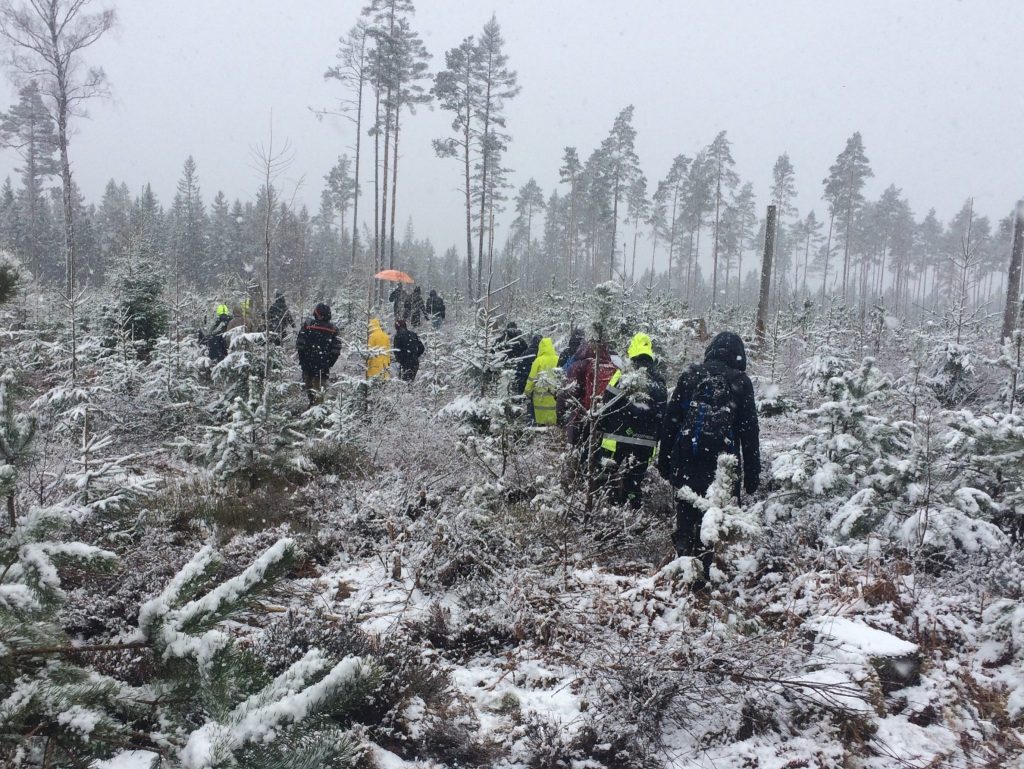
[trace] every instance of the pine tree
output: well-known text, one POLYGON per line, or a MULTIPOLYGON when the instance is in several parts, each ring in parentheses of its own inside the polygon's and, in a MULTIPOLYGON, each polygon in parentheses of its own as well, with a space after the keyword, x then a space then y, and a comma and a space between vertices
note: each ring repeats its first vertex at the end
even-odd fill
POLYGON ((641 221, 646 221, 649 215, 651 203, 647 195, 647 177, 638 172, 630 185, 626 195, 627 207, 627 220, 632 219, 634 226, 632 256, 629 276, 630 282, 635 281, 636 257, 638 235, 641 221))
MULTIPOLYGON (((846 302, 848 291, 849 265, 855 217, 864 204, 863 188, 867 179, 874 176, 864 150, 863 140, 859 132, 855 132, 848 140, 845 149, 838 155, 834 164, 830 167, 829 174, 823 181, 824 189, 824 198, 828 202, 830 215, 829 242, 826 249, 831 250, 832 223, 837 217, 842 220, 844 228, 844 249, 842 279, 842 299, 846 302)), ((823 277, 823 297, 829 268, 826 262, 823 277)))
MULTIPOLYGON (((357 185, 356 180, 351 171, 351 162, 347 155, 342 155, 326 176, 326 186, 324 192, 333 209, 337 211, 340 220, 339 231, 339 246, 342 252, 346 251, 345 234, 345 223, 347 211, 350 204, 354 204, 357 194, 357 185)), ((332 273, 337 274, 337 270, 331 270, 332 273)), ((354 230, 350 237, 355 237, 354 230)))
POLYGON ((773 179, 770 193, 772 202, 777 206, 778 223, 775 244, 775 254, 773 258, 773 277, 772 282, 777 298, 781 294, 790 252, 787 220, 797 215, 797 208, 791 203, 796 195, 795 172, 788 154, 784 153, 778 157, 773 169, 773 179), (786 258, 780 258, 780 254, 784 254, 786 258))
POLYGON ((16 403, 17 393, 17 382, 13 371, 8 369, 0 377, 0 457, 5 462, 0 468, 0 495, 5 497, 9 524, 12 532, 17 525, 16 504, 17 487, 20 466, 27 458, 31 444, 36 432, 37 416, 30 410, 19 409, 16 403))
POLYGON ((718 284, 720 233, 721 212, 725 203, 725 193, 733 193, 740 179, 733 169, 735 163, 731 154, 731 144, 726 136, 726 131, 721 131, 706 150, 714 184, 715 217, 714 226, 714 239, 712 269, 712 286, 711 309, 715 308, 718 292, 717 288, 718 284))
POLYGON ((524 256, 523 269, 520 273, 525 277, 526 291, 530 291, 536 286, 535 275, 538 266, 534 262, 532 224, 535 215, 544 210, 545 204, 542 190, 532 177, 520 190, 515 200, 515 208, 517 216, 512 225, 512 238, 517 244, 517 251, 524 256))
MULTIPOLYGON (((601 147, 604 169, 602 182, 608 186, 612 202, 609 265, 608 276, 611 280, 614 276, 619 216, 619 203, 636 179, 640 175, 639 160, 635 150, 636 131, 632 124, 634 109, 633 105, 629 105, 617 115, 609 135, 602 143, 601 147)), ((625 256, 623 252, 623 273, 625 256)))
POLYGON ((687 296, 692 296, 698 282, 700 250, 700 233, 709 213, 713 209, 716 197, 715 166, 711 161, 706 150, 699 151, 689 164, 683 184, 681 199, 682 208, 679 215, 688 231, 688 254, 686 262, 686 270, 685 287, 687 296))
POLYGON ((325 79, 337 79, 349 87, 354 93, 354 98, 350 98, 342 102, 342 113, 354 122, 356 134, 352 197, 353 214, 351 228, 351 252, 350 269, 354 269, 358 250, 358 213, 362 131, 363 104, 365 88, 371 77, 370 46, 369 48, 370 28, 364 21, 360 19, 346 37, 341 39, 337 57, 340 63, 334 67, 329 68, 324 75, 325 79))
POLYGON ((505 130, 504 103, 519 94, 516 72, 508 68, 508 56, 504 52, 504 40, 495 15, 485 24, 478 43, 479 50, 476 76, 478 98, 472 110, 477 124, 479 140, 478 182, 479 196, 477 284, 476 297, 481 296, 484 244, 485 234, 490 233, 493 241, 493 220, 498 192, 503 186, 501 159, 510 137, 505 130))
POLYGON ((458 138, 435 139, 433 143, 436 154, 440 157, 455 157, 461 162, 463 173, 463 191, 465 204, 467 291, 471 297, 473 292, 472 196, 471 161, 474 147, 479 135, 476 129, 474 107, 479 99, 477 73, 479 69, 480 49, 471 36, 464 39, 460 45, 447 51, 445 55, 446 68, 436 73, 433 91, 442 109, 453 113, 452 129, 458 138))
POLYGON ((674 159, 666 179, 662 182, 665 190, 664 197, 667 210, 667 230, 666 234, 668 242, 668 278, 671 286, 675 253, 678 235, 677 226, 680 220, 681 210, 684 204, 688 175, 691 165, 691 160, 684 155, 678 155, 674 159))
POLYGON ((16 149, 23 163, 20 171, 22 180, 21 207, 25 215, 23 249, 18 253, 26 261, 29 271, 34 275, 42 274, 41 261, 45 255, 45 245, 48 239, 45 214, 48 210, 43 195, 43 185, 48 178, 59 173, 58 142, 54 122, 43 100, 36 80, 31 80, 19 90, 19 102, 0 119, 0 134, 5 144, 16 149))
POLYGON ((569 216, 565 260, 565 278, 567 287, 577 279, 576 268, 576 248, 578 241, 578 199, 577 188, 582 170, 582 166, 576 148, 568 146, 564 148, 559 174, 561 183, 569 185, 569 216))
POLYGON ((65 266, 64 298, 70 308, 71 320, 71 379, 77 377, 76 328, 79 296, 76 279, 76 252, 74 192, 68 151, 70 119, 85 101, 105 94, 105 77, 101 68, 91 68, 82 73, 82 53, 116 23, 113 9, 91 14, 83 12, 88 0, 39 0, 26 6, 7 3, 0 7, 0 33, 16 52, 11 61, 15 78, 36 79, 40 85, 40 93, 49 113, 56 123, 61 176, 65 266))

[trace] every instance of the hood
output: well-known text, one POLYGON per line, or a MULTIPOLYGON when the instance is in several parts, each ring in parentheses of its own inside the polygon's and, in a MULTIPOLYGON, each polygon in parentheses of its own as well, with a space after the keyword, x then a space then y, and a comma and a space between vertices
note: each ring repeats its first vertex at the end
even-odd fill
POLYGON ((547 355, 557 357, 557 354, 555 350, 553 340, 547 337, 543 337, 539 342, 537 354, 539 357, 547 355))
POLYGON ((646 355, 653 359, 654 355, 651 337, 644 333, 638 333, 631 339, 628 351, 628 357, 631 359, 641 355, 646 355))
POLYGON ((374 318, 369 320, 368 326, 371 333, 375 331, 382 331, 381 323, 378 319, 374 318))
POLYGON ((705 350, 704 363, 716 361, 741 372, 746 370, 747 360, 744 344, 740 336, 733 332, 721 332, 714 337, 705 350))

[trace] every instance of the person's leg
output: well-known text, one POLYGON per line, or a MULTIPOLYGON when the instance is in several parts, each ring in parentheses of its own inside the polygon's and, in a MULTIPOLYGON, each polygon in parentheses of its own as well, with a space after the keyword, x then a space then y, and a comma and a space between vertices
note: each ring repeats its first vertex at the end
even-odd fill
POLYGON ((324 400, 324 394, 328 378, 326 374, 318 374, 313 377, 313 386, 311 390, 312 401, 311 405, 321 405, 324 400))
POLYGON ((702 520, 702 512, 687 501, 677 499, 676 508, 676 529, 673 535, 673 543, 679 556, 697 557, 700 552, 700 528, 702 520))
POLYGON ((642 501, 642 486, 653 449, 639 446, 631 446, 627 445, 620 447, 622 451, 622 456, 617 458, 621 469, 622 479, 622 499, 623 503, 627 502, 636 508, 640 508, 642 501))

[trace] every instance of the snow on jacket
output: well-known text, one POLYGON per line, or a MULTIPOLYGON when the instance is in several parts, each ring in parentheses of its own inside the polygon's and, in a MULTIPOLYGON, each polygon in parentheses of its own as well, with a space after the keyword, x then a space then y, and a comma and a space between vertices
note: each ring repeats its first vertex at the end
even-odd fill
POLYGON ((314 376, 322 376, 327 375, 341 353, 341 343, 336 326, 328 320, 309 317, 304 322, 296 338, 296 348, 301 368, 304 373, 314 376))
POLYGON ((572 438, 577 437, 577 428, 595 400, 602 396, 607 385, 618 369, 611 360, 606 345, 586 342, 581 347, 567 374, 566 385, 559 393, 558 402, 558 413, 564 417, 572 438))
POLYGON ((446 314, 446 307, 442 297, 437 294, 435 290, 431 290, 425 304, 425 310, 428 318, 433 319, 438 318, 444 321, 446 314))
POLYGON ((418 368, 418 363, 425 350, 424 346, 418 335, 404 327, 397 332, 394 338, 395 359, 398 364, 405 368, 418 368))
POLYGON ((558 366, 558 356, 551 338, 545 337, 540 340, 536 357, 534 358, 525 387, 525 394, 532 397, 535 419, 537 425, 553 425, 557 423, 556 404, 556 395, 560 373, 558 366))
POLYGON ((646 351, 630 356, 632 368, 624 378, 621 371, 614 375, 604 393, 604 404, 599 420, 599 428, 604 434, 601 446, 613 453, 619 443, 653 449, 658 443, 667 402, 667 387, 664 379, 656 369, 653 356, 646 351))
POLYGON ((373 378, 379 376, 389 378, 389 367, 391 363, 391 340, 389 336, 382 328, 379 319, 370 319, 369 324, 368 346, 370 350, 370 356, 367 363, 367 378, 373 378))
POLYGON ((742 338, 731 332, 721 332, 707 345, 703 364, 692 364, 680 377, 667 408, 662 428, 659 447, 658 468, 662 476, 673 480, 676 485, 684 483, 702 494, 713 479, 718 458, 696 463, 688 451, 673 452, 676 439, 690 405, 704 388, 726 388, 720 395, 724 397, 733 413, 733 432, 735 439, 730 452, 742 457, 743 484, 749 494, 758 489, 760 474, 759 429, 752 382, 745 372, 747 360, 742 338))

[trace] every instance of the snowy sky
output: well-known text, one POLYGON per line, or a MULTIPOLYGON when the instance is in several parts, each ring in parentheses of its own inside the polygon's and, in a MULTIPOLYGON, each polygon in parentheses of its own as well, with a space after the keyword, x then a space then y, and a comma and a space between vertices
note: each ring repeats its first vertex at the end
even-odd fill
MULTIPOLYGON (((1024 1, 901 0, 730 2, 687 0, 493 0, 488 5, 458 0, 419 0, 415 25, 433 56, 432 69, 442 66, 444 51, 480 29, 494 10, 523 90, 508 108, 510 180, 518 187, 533 175, 548 194, 555 184, 563 146, 576 145, 584 158, 604 136, 621 107, 634 103, 639 153, 651 190, 677 153, 691 155, 724 128, 733 141, 738 173, 755 184, 763 210, 775 158, 788 150, 796 169, 801 214, 814 207, 822 215, 821 181, 851 132, 861 130, 876 176, 868 190, 875 196, 891 182, 903 187, 919 218, 933 204, 944 219, 953 215, 968 195, 975 195, 977 210, 999 218, 1024 194, 1024 103, 1019 90, 1024 66, 1024 1)), ((333 105, 340 84, 322 78, 334 59, 338 39, 356 20, 362 0, 120 0, 118 30, 88 52, 90 61, 106 68, 115 98, 90 106, 91 119, 78 121, 71 149, 74 172, 87 197, 97 203, 108 178, 124 181, 135 191, 150 180, 162 202, 168 205, 186 155, 195 156, 206 202, 221 188, 231 197, 250 198, 259 184, 250 149, 267 138, 272 116, 276 140, 290 139, 295 151, 290 187, 302 179, 298 195, 315 212, 324 175, 341 152, 351 152, 354 131, 345 120, 317 122, 309 108, 333 105)), ((450 115, 441 111, 422 110, 404 122, 398 210, 400 229, 411 214, 420 237, 429 236, 440 250, 462 241, 456 163, 435 158, 429 140, 449 133, 450 115)), ((10 150, 0 155, 0 173, 8 173, 15 163, 10 150)))

